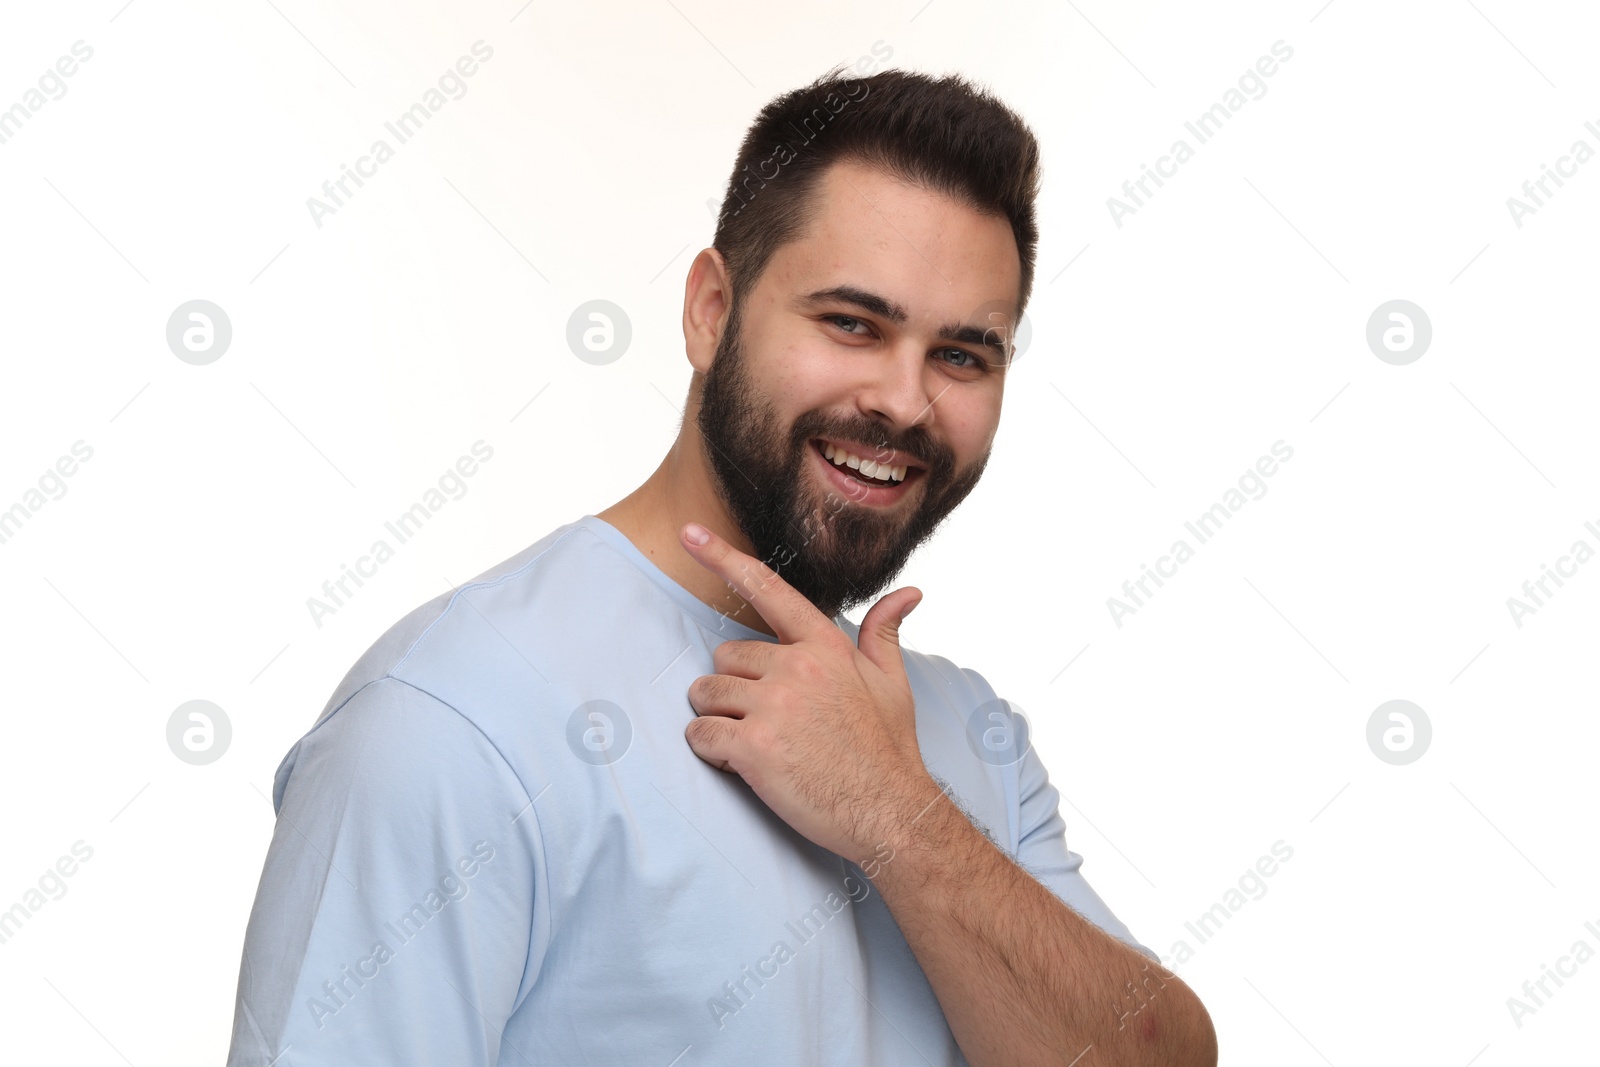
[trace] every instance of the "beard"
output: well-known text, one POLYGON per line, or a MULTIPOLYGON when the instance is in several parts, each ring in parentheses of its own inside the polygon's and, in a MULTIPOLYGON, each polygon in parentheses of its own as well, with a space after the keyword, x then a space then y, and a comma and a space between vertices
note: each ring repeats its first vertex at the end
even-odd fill
POLYGON ((912 554, 977 484, 992 449, 958 472, 952 451, 919 426, 888 440, 882 425, 871 420, 830 417, 819 411, 806 411, 784 432, 770 398, 752 383, 740 338, 740 308, 735 304, 704 383, 697 418, 718 495, 753 548, 752 554, 831 618, 868 601, 895 578, 912 554), (811 439, 819 436, 892 448, 927 465, 907 492, 918 498, 909 508, 905 500, 885 508, 861 504, 832 489, 824 489, 810 471, 811 439))

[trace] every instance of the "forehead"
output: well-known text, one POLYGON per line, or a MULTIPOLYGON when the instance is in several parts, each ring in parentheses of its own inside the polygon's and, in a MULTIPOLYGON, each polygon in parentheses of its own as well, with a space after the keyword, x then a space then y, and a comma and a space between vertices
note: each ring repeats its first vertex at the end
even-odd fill
POLYGON ((1005 217, 982 214, 943 193, 907 183, 878 168, 853 160, 831 165, 816 185, 812 219, 803 236, 778 248, 762 280, 778 287, 773 295, 817 292, 839 284, 853 286, 881 295, 907 311, 910 322, 984 321, 1011 320, 1019 298, 1021 263, 1010 223, 1005 217))

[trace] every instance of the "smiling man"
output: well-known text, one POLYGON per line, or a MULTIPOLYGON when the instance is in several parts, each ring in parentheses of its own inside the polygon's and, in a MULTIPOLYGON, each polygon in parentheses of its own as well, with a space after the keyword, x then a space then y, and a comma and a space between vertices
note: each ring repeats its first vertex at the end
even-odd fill
POLYGON ((874 601, 857 627, 842 612, 873 600, 979 480, 988 459, 1033 270, 1038 146, 1018 116, 965 81, 890 70, 858 81, 830 75, 767 104, 744 140, 714 239, 688 271, 682 324, 693 374, 680 435, 654 474, 621 502, 561 526, 484 575, 402 618, 362 657, 276 773, 277 825, 246 935, 229 1064, 692 1064, 1215 1064, 1215 1037, 1204 1007, 1123 925, 1083 879, 1046 772, 1020 721, 977 671, 899 647, 899 625, 923 594, 907 586, 874 601))

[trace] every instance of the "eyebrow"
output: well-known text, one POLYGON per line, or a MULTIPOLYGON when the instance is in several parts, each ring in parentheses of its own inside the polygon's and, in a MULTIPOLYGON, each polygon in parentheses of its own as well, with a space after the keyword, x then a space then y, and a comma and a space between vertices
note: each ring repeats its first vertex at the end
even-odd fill
MULTIPOLYGON (((806 306, 842 303, 854 305, 897 325, 902 325, 910 318, 904 307, 880 295, 846 283, 801 295, 798 302, 806 306)), ((1000 358, 994 362, 1003 368, 1008 365, 1008 344, 994 336, 995 327, 984 328, 958 322, 941 325, 936 334, 937 338, 988 348, 1000 358)))

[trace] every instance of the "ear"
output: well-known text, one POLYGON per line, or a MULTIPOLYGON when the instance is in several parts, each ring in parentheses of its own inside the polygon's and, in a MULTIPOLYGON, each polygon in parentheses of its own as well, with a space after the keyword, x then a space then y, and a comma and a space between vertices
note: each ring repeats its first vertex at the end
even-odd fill
POLYGON ((687 356, 694 370, 702 375, 709 371, 726 323, 732 296, 731 284, 722 255, 715 248, 707 247, 698 253, 691 265, 685 283, 683 322, 687 356))

